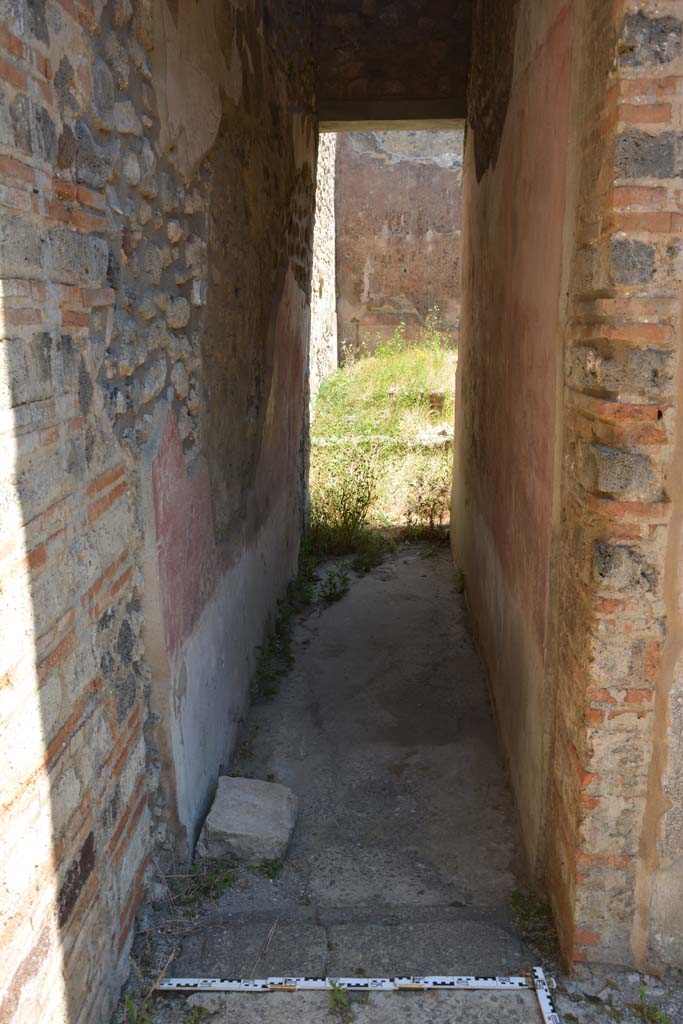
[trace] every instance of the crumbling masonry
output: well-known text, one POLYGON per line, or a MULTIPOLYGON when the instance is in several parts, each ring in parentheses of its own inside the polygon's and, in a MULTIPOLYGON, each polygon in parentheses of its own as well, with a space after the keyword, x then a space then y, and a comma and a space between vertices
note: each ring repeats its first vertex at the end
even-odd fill
POLYGON ((228 762, 257 646, 296 563, 304 509, 309 367, 325 363, 308 340, 333 336, 323 322, 332 305, 310 302, 318 130, 468 126, 463 168, 462 307, 454 496, 454 543, 490 679, 530 865, 552 899, 565 957, 658 966, 683 964, 683 627, 681 619, 682 468, 683 67, 680 3, 620 0, 202 0, 0 0, 0 296, 3 448, 1 506, 2 807, 0 941, 4 961, 0 1021, 106 1022, 117 997, 151 859, 188 858, 219 774, 228 762))

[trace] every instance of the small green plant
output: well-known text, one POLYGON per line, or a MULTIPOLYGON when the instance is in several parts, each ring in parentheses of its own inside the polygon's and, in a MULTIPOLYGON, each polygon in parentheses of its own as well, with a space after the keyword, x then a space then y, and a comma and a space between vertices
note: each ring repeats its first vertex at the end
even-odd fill
POLYGON ((378 492, 381 470, 375 446, 333 443, 316 451, 316 461, 311 470, 310 484, 311 504, 309 542, 318 557, 334 556, 353 552, 359 539, 366 527, 369 511, 378 492))
POLYGON ((410 528, 418 527, 432 533, 442 526, 450 511, 451 470, 450 457, 442 457, 426 462, 410 485, 406 511, 406 522, 410 528))
POLYGON ((350 574, 346 567, 343 563, 339 563, 329 571, 320 588, 320 595, 322 600, 329 605, 341 599, 348 591, 350 584, 350 574))
POLYGON ((516 918, 516 924, 525 939, 536 951, 543 961, 548 962, 556 961, 559 956, 554 922, 550 906, 535 894, 518 890, 512 893, 511 906, 516 918))
POLYGON ((641 985, 639 991, 639 1003, 633 1007, 640 1018, 649 1024, 673 1024, 668 1014, 662 1009, 648 1002, 647 997, 646 987, 641 985))
POLYGON ((343 985, 336 981, 331 980, 329 994, 330 1010, 335 1013, 339 1014, 343 1021, 346 1019, 350 1008, 350 1002, 347 990, 343 985))
POLYGON ((278 859, 270 860, 263 859, 256 869, 263 878, 273 881, 278 878, 283 869, 284 865, 282 861, 278 859))
POLYGON ((138 1007, 136 1005, 130 993, 126 993, 124 1003, 128 1024, 155 1024, 146 1009, 148 998, 147 996, 138 1007))
POLYGON ((197 1006, 192 1008, 187 1019, 187 1024, 199 1024, 208 1018, 209 1012, 203 1007, 197 1006))
POLYGON ((233 887, 237 879, 236 869, 237 865, 231 862, 220 864, 207 865, 199 864, 193 865, 189 873, 170 876, 168 880, 173 900, 178 906, 189 907, 202 899, 216 899, 229 889, 233 887))

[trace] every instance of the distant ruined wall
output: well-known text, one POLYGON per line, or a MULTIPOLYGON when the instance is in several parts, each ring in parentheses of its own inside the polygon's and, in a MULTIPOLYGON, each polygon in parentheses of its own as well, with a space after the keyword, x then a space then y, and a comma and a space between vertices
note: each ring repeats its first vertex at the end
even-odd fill
POLYGON ((530 864, 547 886, 566 959, 634 963, 642 969, 683 964, 683 847, 681 549, 683 530, 683 425, 681 365, 681 117, 683 60, 680 4, 596 3, 590 0, 481 0, 475 4, 468 133, 463 172, 462 325, 457 379, 452 533, 455 558, 464 571, 468 599, 486 663, 530 864))
POLYGON ((313 236, 313 261, 311 281, 311 332, 309 356, 309 376, 310 398, 313 402, 323 379, 336 369, 338 361, 337 338, 335 187, 335 173, 337 137, 334 133, 320 135, 317 163, 315 207, 315 220, 313 236))
POLYGON ((459 131, 401 132, 340 133, 338 140, 336 187, 338 330, 340 351, 355 350, 364 345, 374 345, 378 334, 384 340, 404 321, 409 336, 424 325, 426 315, 437 306, 443 327, 456 334, 459 321, 460 271, 460 194, 463 133, 459 131))
POLYGON ((127 951, 153 848, 159 857, 188 857, 219 773, 228 762, 258 644, 297 558, 303 495, 303 439, 316 144, 311 61, 310 8, 307 0, 205 0, 8 0, 0 4, 0 347, 3 448, 0 551, 3 718, 1 732, 0 944, 6 966, 0 986, 0 1022, 107 1023, 127 968, 127 951))

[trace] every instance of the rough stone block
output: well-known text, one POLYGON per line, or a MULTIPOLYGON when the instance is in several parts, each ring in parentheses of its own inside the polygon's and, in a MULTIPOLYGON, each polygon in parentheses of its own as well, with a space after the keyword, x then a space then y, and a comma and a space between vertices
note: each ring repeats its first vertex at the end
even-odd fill
POLYGON ((578 345, 568 353, 568 378, 572 385, 587 391, 599 392, 623 398, 644 398, 649 401, 661 399, 673 393, 675 353, 666 350, 633 348, 633 346, 609 343, 601 345, 578 345))
POLYGON ((653 244, 634 239, 621 237, 613 237, 610 241, 610 257, 612 276, 615 283, 622 284, 646 283, 653 278, 655 263, 655 249, 653 244))
POLYGON ((634 14, 626 15, 624 27, 624 36, 621 55, 621 66, 636 67, 652 64, 664 64, 674 60, 681 54, 681 20, 674 17, 648 17, 641 10, 634 14))
POLYGON ((109 248, 106 240, 94 235, 84 235, 62 228, 54 228, 49 231, 43 245, 42 261, 45 269, 56 281, 81 285, 85 284, 95 288, 103 286, 106 278, 109 255, 109 248))
POLYGON ((658 574, 656 567, 648 562, 641 551, 630 545, 613 544, 596 540, 593 551, 594 561, 594 571, 596 579, 610 588, 621 592, 625 591, 654 592, 657 586, 658 574))
POLYGON ((653 497, 653 489, 657 486, 649 457, 638 452, 625 452, 620 449, 613 449, 603 444, 592 444, 595 474, 595 486, 599 493, 616 495, 633 494, 645 497, 653 497))
POLYGON ((99 189, 111 179, 118 154, 118 146, 116 142, 97 144, 88 126, 82 121, 78 121, 75 127, 76 147, 76 174, 79 181, 93 188, 99 189))
POLYGON ((212 859, 235 857, 247 863, 258 863, 262 860, 280 859, 286 851, 294 825, 298 802, 296 796, 285 786, 259 780, 222 776, 219 780, 214 802, 204 824, 197 846, 197 856, 212 859))
POLYGON ((663 179, 676 177, 680 172, 681 164, 680 154, 682 137, 680 133, 668 132, 652 135, 639 129, 632 128, 625 131, 618 136, 616 151, 616 168, 619 176, 625 178, 645 178, 649 177, 663 179))

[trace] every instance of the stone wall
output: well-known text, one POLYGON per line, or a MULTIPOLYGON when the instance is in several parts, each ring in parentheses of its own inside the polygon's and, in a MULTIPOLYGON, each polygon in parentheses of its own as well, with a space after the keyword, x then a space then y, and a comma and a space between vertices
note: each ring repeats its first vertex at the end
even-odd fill
POLYGON ((0 5, 0 243, 3 466, 0 627, 3 639, 2 803, 0 942, 7 966, 0 989, 0 1021, 107 1022, 127 965, 129 940, 151 855, 186 857, 235 735, 255 654, 280 591, 296 565, 303 501, 303 435, 316 141, 307 2, 195 3, 191 0, 10 0, 0 5))
POLYGON ((501 0, 475 6, 470 120, 463 175, 462 329, 457 385, 453 539, 491 681, 498 720, 512 777, 529 861, 548 886, 566 959, 636 963, 640 968, 680 963, 683 955, 683 787, 680 769, 681 671, 681 520, 683 516, 680 354, 681 337, 680 186, 681 5, 595 4, 588 0, 501 0))
POLYGON ((322 380, 338 367, 337 335, 335 179, 337 137, 333 132, 320 135, 317 163, 315 205, 315 219, 313 237, 313 262, 311 282, 311 332, 309 356, 309 377, 310 399, 314 400, 322 380))
POLYGON ((418 332, 429 313, 435 309, 444 328, 456 335, 459 320, 460 272, 460 198, 463 132, 457 131, 391 131, 339 134, 336 178, 338 335, 341 352, 375 344, 377 335, 385 339, 403 322, 408 335, 418 332))

